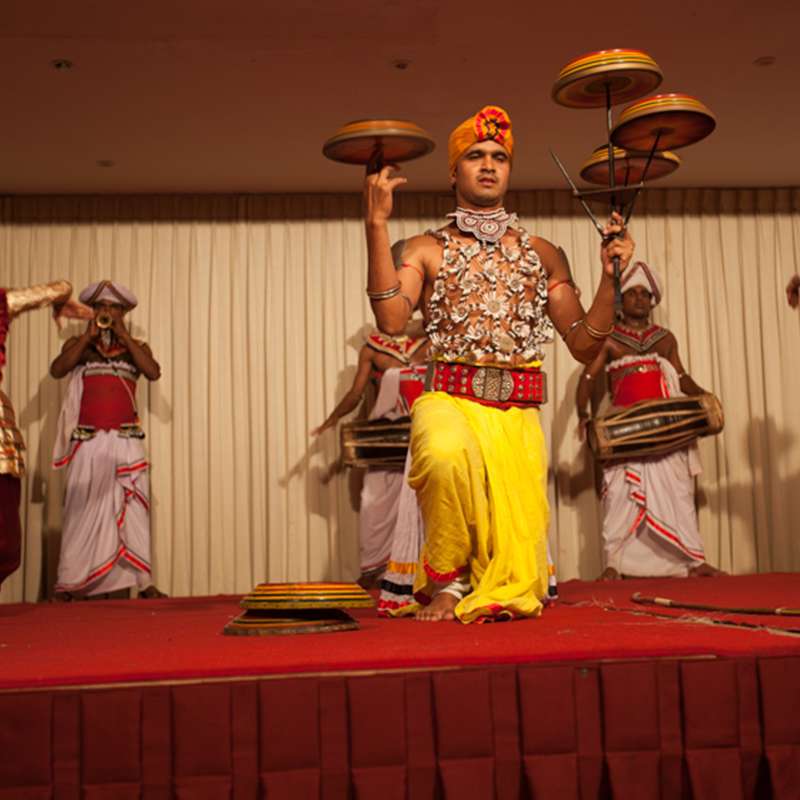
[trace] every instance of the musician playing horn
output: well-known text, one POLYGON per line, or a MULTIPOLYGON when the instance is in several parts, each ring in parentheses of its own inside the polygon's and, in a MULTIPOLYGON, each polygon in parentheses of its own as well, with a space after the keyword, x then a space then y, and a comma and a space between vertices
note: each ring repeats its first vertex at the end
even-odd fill
POLYGON ((509 115, 498 106, 486 106, 451 132, 448 145, 450 180, 457 207, 444 227, 407 240, 399 270, 393 264, 387 223, 392 211, 394 190, 407 181, 391 165, 366 179, 365 216, 369 263, 367 289, 379 328, 391 334, 401 333, 414 307, 422 307, 433 355, 425 391, 412 408, 410 483, 420 503, 426 536, 413 587, 416 603, 404 607, 423 621, 457 620, 468 622, 538 615, 548 589, 546 542, 548 507, 546 489, 547 460, 538 407, 544 400, 543 345, 551 340, 554 326, 578 361, 591 362, 613 325, 613 255, 626 267, 634 245, 616 217, 605 230, 622 236, 604 240, 602 251, 603 274, 591 308, 585 313, 576 295, 565 255, 542 237, 529 235, 503 207, 515 149, 509 115))
MULTIPOLYGON (((602 498, 604 513, 602 534, 606 567, 599 579, 611 580, 623 577, 712 576, 722 573, 706 563, 696 515, 694 478, 702 471, 695 443, 671 454, 611 463, 604 466, 602 498)), ((580 435, 584 435, 590 417, 588 409, 590 403, 595 414, 602 393, 600 383, 605 373, 613 406, 622 407, 644 400, 706 393, 684 369, 679 356, 677 341, 671 331, 650 322, 651 311, 662 299, 662 283, 655 270, 640 260, 631 267, 622 282, 622 317, 579 381, 576 398, 580 435)))
POLYGON ((136 386, 140 374, 152 382, 160 378, 160 368, 147 344, 132 337, 123 317, 138 304, 135 294, 120 284, 106 279, 89 285, 80 293, 80 300, 96 312, 82 335, 70 338, 51 365, 51 376, 59 378, 71 375, 60 415, 54 454, 54 468, 67 468, 63 526, 55 600, 66 601, 89 595, 104 595, 137 586, 141 598, 165 597, 151 582, 149 495, 149 465, 144 449, 136 398, 136 386))

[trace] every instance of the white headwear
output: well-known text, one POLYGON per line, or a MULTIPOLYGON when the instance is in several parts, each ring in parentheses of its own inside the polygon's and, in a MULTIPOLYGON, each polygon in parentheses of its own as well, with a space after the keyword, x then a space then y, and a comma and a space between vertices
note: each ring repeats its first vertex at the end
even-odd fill
POLYGON ((662 282, 660 277, 655 270, 642 261, 637 261, 633 266, 626 270, 623 276, 621 284, 621 290, 623 293, 629 289, 637 287, 642 287, 648 290, 652 296, 651 300, 652 306, 656 306, 662 299, 662 282))
POLYGON ((103 280, 89 284, 79 295, 79 300, 89 306, 102 301, 121 304, 128 310, 133 309, 138 303, 137 297, 131 290, 119 283, 109 280, 103 280))

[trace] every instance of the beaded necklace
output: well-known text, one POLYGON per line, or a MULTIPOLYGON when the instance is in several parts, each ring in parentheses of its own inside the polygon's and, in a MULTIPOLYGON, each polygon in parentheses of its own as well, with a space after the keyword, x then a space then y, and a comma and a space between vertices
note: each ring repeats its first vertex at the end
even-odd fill
POLYGON ((472 235, 482 243, 497 244, 510 227, 516 225, 518 218, 515 213, 509 213, 503 208, 492 211, 480 211, 464 209, 458 206, 455 211, 445 215, 453 219, 461 232, 472 235))

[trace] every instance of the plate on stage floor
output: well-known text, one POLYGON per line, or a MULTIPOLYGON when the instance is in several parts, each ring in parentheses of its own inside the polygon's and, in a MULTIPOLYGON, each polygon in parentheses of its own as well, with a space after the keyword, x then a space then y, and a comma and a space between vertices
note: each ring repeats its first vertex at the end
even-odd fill
POLYGON ((256 609, 248 609, 225 625, 223 631, 224 635, 246 636, 291 635, 359 630, 359 623, 342 609, 296 609, 290 612, 284 611, 256 609))
POLYGON ((270 583, 260 584, 240 601, 240 606, 245 609, 274 610, 365 608, 374 606, 375 602, 371 595, 357 584, 348 582, 301 582, 299 583, 270 583))

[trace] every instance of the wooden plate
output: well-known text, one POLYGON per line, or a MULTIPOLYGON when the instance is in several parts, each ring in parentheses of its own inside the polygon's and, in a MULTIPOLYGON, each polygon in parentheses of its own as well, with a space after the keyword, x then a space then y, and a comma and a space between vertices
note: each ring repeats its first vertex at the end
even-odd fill
POLYGON ((552 90, 552 98, 561 105, 573 108, 590 108, 605 107, 608 87, 612 105, 630 101, 654 91, 662 81, 662 72, 655 60, 643 51, 617 48, 592 52, 570 61, 561 69, 552 90))

